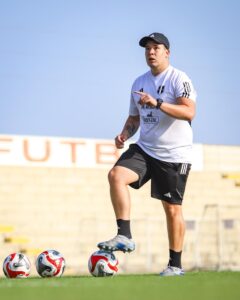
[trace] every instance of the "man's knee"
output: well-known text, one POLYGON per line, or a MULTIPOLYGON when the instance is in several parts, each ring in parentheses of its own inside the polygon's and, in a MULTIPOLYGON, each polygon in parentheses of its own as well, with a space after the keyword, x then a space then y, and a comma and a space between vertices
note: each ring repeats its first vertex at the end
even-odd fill
POLYGON ((182 217, 182 207, 183 206, 174 204, 166 203, 165 201, 164 206, 165 212, 167 216, 167 217, 172 218, 182 217))
POLYGON ((119 173, 114 166, 109 172, 108 175, 108 180, 110 184, 112 184, 119 181, 121 178, 121 177, 119 173))
POLYGON ((108 180, 110 184, 110 185, 117 184, 123 184, 127 185, 137 180, 138 180, 138 176, 136 173, 129 169, 124 167, 119 166, 115 166, 109 171, 108 176, 108 180))

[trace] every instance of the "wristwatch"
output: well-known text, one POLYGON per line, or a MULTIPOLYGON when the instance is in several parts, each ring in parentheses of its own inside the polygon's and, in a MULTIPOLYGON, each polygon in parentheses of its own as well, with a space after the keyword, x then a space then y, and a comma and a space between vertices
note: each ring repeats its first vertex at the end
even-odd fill
POLYGON ((161 106, 163 102, 163 100, 159 98, 156 99, 157 101, 156 109, 160 109, 161 106))

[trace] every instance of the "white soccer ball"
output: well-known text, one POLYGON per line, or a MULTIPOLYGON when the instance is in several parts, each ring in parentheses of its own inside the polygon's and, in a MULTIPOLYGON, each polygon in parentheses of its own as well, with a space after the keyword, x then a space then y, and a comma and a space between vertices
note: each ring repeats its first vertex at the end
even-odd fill
POLYGON ((30 273, 31 265, 29 260, 27 256, 21 253, 13 253, 8 256, 5 259, 3 263, 3 271, 6 277, 11 278, 26 278, 28 277, 30 273))
POLYGON ((65 265, 65 260, 64 258, 58 251, 54 250, 49 250, 42 252, 37 258, 36 263, 36 267, 38 274, 42 277, 60 277, 64 273, 65 265))
POLYGON ((98 277, 112 276, 116 274, 118 271, 118 260, 116 257, 112 252, 108 252, 103 250, 101 250, 94 252, 90 257, 88 263, 88 267, 89 271, 93 276, 98 277))

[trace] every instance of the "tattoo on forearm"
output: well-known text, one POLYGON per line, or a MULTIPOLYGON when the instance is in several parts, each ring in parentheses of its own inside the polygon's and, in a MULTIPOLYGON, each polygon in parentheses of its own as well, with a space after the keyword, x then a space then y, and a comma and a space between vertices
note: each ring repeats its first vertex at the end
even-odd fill
POLYGON ((136 126, 133 124, 127 124, 126 126, 126 130, 128 133, 129 137, 133 136, 135 134, 137 130, 136 126))

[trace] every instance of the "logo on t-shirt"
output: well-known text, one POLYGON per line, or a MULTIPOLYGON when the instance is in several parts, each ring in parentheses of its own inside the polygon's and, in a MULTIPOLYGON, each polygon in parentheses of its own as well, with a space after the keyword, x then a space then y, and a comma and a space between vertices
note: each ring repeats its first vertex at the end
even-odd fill
POLYGON ((153 112, 152 111, 150 112, 145 116, 142 116, 143 122, 146 124, 155 124, 159 122, 159 117, 157 116, 153 116, 153 112))
POLYGON ((162 94, 164 92, 165 86, 164 85, 160 85, 157 91, 159 93, 157 94, 162 94))

